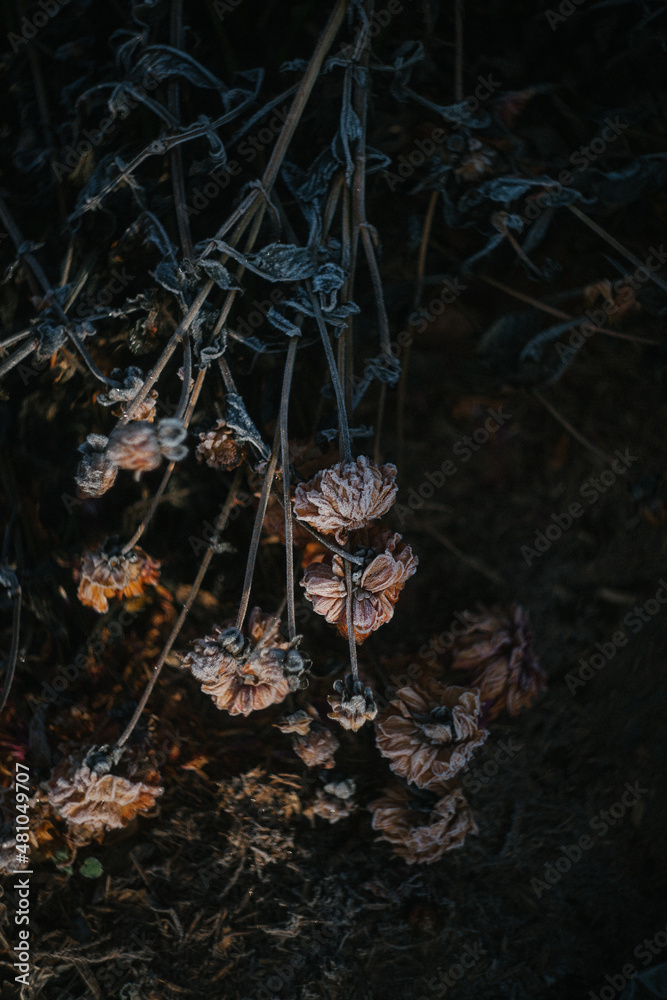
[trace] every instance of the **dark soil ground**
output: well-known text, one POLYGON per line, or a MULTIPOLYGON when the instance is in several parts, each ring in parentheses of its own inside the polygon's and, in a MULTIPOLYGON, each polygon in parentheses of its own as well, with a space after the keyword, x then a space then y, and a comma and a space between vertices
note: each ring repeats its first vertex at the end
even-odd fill
MULTIPOLYGON (((391 775, 368 726, 340 737, 335 772, 309 772, 274 725, 280 706, 242 720, 220 713, 171 656, 139 730, 161 753, 164 791, 157 813, 68 857, 57 820, 31 877, 32 997, 53 1000, 201 1000, 220 997, 274 1000, 469 998, 582 998, 606 988, 620 996, 624 965, 640 971, 667 961, 667 948, 641 949, 667 928, 665 670, 667 607, 655 599, 667 576, 666 543, 664 291, 651 281, 641 285, 639 309, 613 328, 657 345, 595 333, 555 381, 518 364, 516 339, 482 339, 493 323, 525 309, 538 330, 559 322, 485 279, 575 316, 589 307, 584 288, 635 268, 567 207, 556 207, 545 239, 531 256, 542 276, 525 268, 507 241, 465 273, 456 270, 494 231, 449 225, 438 203, 425 262, 422 302, 430 317, 401 356, 405 378, 387 397, 378 454, 399 467, 399 504, 387 521, 409 541, 421 562, 389 622, 362 647, 360 664, 382 701, 393 678, 467 608, 518 603, 527 609, 549 688, 529 711, 495 721, 463 784, 480 832, 435 864, 409 866, 376 839, 367 807, 391 775), (335 825, 301 814, 330 775, 356 780, 359 809, 335 825), (458 273, 466 289, 441 312, 439 307, 445 275, 458 273), (503 413, 502 426, 481 443, 466 443, 492 411, 503 413), (573 503, 581 511, 560 534, 554 526, 573 503), (449 458, 457 468, 440 487, 437 472, 449 458), (95 878, 80 873, 87 857, 99 860, 95 878)), ((28 761, 35 789, 61 757, 61 743, 112 743, 129 718, 198 567, 192 544, 214 519, 232 479, 187 461, 177 470, 146 537, 146 549, 163 563, 160 588, 126 603, 137 619, 116 639, 104 631, 119 613, 118 601, 104 620, 78 604, 71 570, 83 546, 110 531, 129 536, 159 483, 159 472, 133 483, 128 473, 101 499, 68 506, 78 445, 95 426, 90 379, 58 356, 38 377, 4 379, 2 458, 6 521, 18 502, 21 543, 11 564, 23 576, 22 657, 1 732, 7 784, 14 757, 28 761), (103 636, 104 652, 54 700, 43 687, 84 648, 94 629, 103 636)), ((664 237, 667 205, 658 175, 664 163, 666 6, 656 2, 596 4, 589 1, 551 29, 542 3, 464 3, 465 94, 480 75, 495 74, 505 93, 541 87, 512 128, 521 150, 493 131, 488 140, 508 174, 554 177, 608 116, 623 115, 630 125, 579 181, 584 191, 653 153, 656 181, 625 180, 583 210, 642 262, 664 237)), ((281 4, 246 0, 207 35, 205 12, 192 12, 191 52, 227 80, 233 70, 267 65, 273 95, 281 61, 311 55, 330 3, 281 4)), ((5 168, 0 184, 26 239, 46 243, 42 259, 55 281, 68 234, 38 167, 21 177, 18 138, 28 145, 41 126, 26 55, 9 52, 3 63, 9 95, 28 103, 3 111, 5 168)), ((431 190, 416 190, 423 168, 394 189, 381 173, 368 178, 368 213, 382 244, 381 269, 393 337, 407 327, 415 296, 417 261, 431 190)), ((454 103, 455 25, 451 5, 408 3, 376 44, 383 56, 411 37, 427 42, 427 69, 413 87, 436 103, 454 103)), ((88 72, 84 34, 94 55, 113 29, 130 25, 125 3, 61 11, 68 25, 38 48, 42 77, 63 86, 88 72), (72 65, 55 65, 54 46, 73 44, 72 65)), ((242 584, 253 511, 247 508, 229 532, 232 549, 216 556, 176 650, 234 612, 242 584)), ((440 121, 435 111, 389 99, 383 89, 372 108, 368 141, 398 162, 440 121)), ((300 598, 298 625, 314 666, 308 694, 324 718, 333 679, 346 663, 346 643, 300 598)), ((270 440, 280 393, 282 358, 234 347, 240 389, 266 440, 270 440)), ((309 434, 325 366, 311 346, 297 370, 292 407, 295 433, 309 434)), ((284 594, 284 548, 266 543, 261 547, 252 602, 274 609, 284 594)), ((5 282, 7 336, 27 322, 29 291, 5 282)), ((305 122, 320 141, 338 91, 326 82, 305 122)), ((106 372, 118 362, 122 334, 108 329, 95 357, 106 372)), ((378 386, 365 396, 354 421, 377 428, 378 386)), ((2 935, 12 948, 14 897, 5 881, 2 935)), ((358 302, 364 315, 374 310, 368 273, 360 267, 358 302)), ((17 995, 10 964, 3 964, 3 1000, 17 995)), ((52 121, 66 120, 63 102, 50 92, 52 121)), ((173 374, 163 392, 176 400, 181 385, 173 374)), ((195 240, 208 236, 207 219, 195 219, 195 240)), ((213 413, 214 390, 200 410, 213 413)), ((6 653, 12 617, 6 606, 6 653)), ((3 267, 13 255, 5 239, 3 267)))

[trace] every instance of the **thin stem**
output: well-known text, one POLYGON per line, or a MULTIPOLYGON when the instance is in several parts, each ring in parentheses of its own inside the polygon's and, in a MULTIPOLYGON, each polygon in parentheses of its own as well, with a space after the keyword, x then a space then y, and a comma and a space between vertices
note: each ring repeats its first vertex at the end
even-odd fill
POLYGON ((308 289, 311 303, 313 307, 325 352, 337 403, 341 442, 344 463, 349 463, 352 459, 351 444, 345 399, 328 333, 317 298, 309 284, 308 289))
POLYGON ((295 336, 290 339, 284 373, 280 409, 280 435, 283 489, 286 560, 286 583, 289 639, 293 640, 296 635, 295 601, 294 592, 295 585, 293 535, 293 516, 291 503, 289 461, 288 417, 290 392, 299 338, 295 336))
MULTIPOLYGON (((192 259, 193 253, 193 248, 189 221, 185 199, 185 189, 182 150, 182 146, 178 145, 172 148, 169 153, 171 169, 173 194, 180 240, 185 259, 192 259)), ((179 50, 182 45, 183 25, 182 27, 183 0, 172 0, 170 24, 170 44, 173 49, 179 50)), ((180 86, 178 80, 173 80, 169 83, 168 92, 168 105, 171 115, 180 123, 180 86)))
POLYGON ((390 344, 391 339, 387 313, 384 299, 382 282, 368 224, 364 223, 360 228, 366 258, 370 272, 374 295, 377 309, 382 353, 391 357, 390 344))
POLYGON ((166 660, 181 630, 187 616, 196 598, 214 553, 214 545, 219 535, 225 528, 241 482, 241 468, 236 473, 227 500, 215 524, 215 534, 203 558, 198 572, 187 599, 163 649, 157 661, 141 699, 127 727, 117 741, 115 747, 120 748, 126 743, 135 727, 146 705, 166 660))
POLYGON ((572 213, 621 254, 638 268, 644 269, 648 271, 650 279, 659 287, 667 293, 667 283, 660 278, 643 263, 629 251, 618 241, 576 206, 571 204, 568 207, 572 213))
POLYGON ((270 459, 269 459, 256 514, 248 555, 242 594, 236 624, 237 629, 242 630, 248 607, 250 594, 263 523, 267 508, 269 496, 272 488, 278 459, 280 435, 280 424, 278 423, 275 430, 270 459))
POLYGON ((24 344, 9 357, 4 360, 0 366, 0 378, 22 361, 35 350, 39 342, 39 338, 34 338, 24 344))
MULTIPOLYGON (((475 275, 488 284, 501 290, 507 294, 536 308, 543 312, 565 320, 574 319, 569 313, 548 305, 524 293, 517 291, 497 280, 482 274, 475 275)), ((632 334, 617 331, 591 324, 594 330, 607 336, 660 347, 660 342, 632 334)))
POLYGON ((20 631, 21 606, 22 594, 20 584, 14 594, 12 624, 12 639, 8 663, 5 674, 3 686, 3 691, 0 703, 0 713, 4 708, 8 699, 15 673, 18 658, 20 631))
POLYGON ((532 393, 561 425, 578 441, 601 461, 607 464, 611 464, 614 460, 613 456, 598 448, 594 445, 580 432, 576 430, 558 410, 537 390, 533 388, 532 393))
POLYGON ((121 554, 125 555, 132 550, 137 543, 148 526, 154 515, 158 505, 165 491, 172 473, 175 467, 176 463, 172 461, 168 465, 162 480, 151 503, 149 509, 131 538, 121 550, 121 554))
POLYGON ((345 566, 346 594, 346 614, 348 642, 352 674, 355 681, 358 680, 358 671, 357 648, 354 626, 354 608, 353 589, 352 568, 350 563, 346 561, 345 566))
POLYGON ((187 409, 190 396, 190 384, 192 380, 192 353, 189 335, 185 340, 184 346, 183 385, 179 402, 175 415, 175 419, 182 419, 187 409))

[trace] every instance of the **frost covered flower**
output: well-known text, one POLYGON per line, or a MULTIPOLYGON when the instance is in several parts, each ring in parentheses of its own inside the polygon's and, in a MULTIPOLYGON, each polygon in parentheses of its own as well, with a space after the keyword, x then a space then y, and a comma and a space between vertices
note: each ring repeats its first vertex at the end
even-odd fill
POLYGON ((231 470, 236 468, 245 460, 247 453, 247 445, 238 442, 232 429, 228 427, 224 419, 218 419, 214 428, 206 433, 199 433, 200 443, 196 449, 197 459, 200 463, 203 459, 209 467, 221 470, 231 470))
POLYGON ((150 762, 150 756, 129 750, 121 765, 108 747, 93 748, 85 756, 81 752, 70 755, 57 766, 47 784, 49 802, 55 812, 65 820, 70 828, 73 841, 81 846, 96 837, 100 840, 104 832, 125 827, 139 812, 146 812, 153 808, 156 799, 164 790, 159 784, 159 775, 150 762), (111 770, 125 770, 126 777, 111 773, 111 770))
MULTIPOLYGON (((103 406, 108 407, 120 403, 119 411, 115 411, 120 416, 130 405, 144 384, 144 377, 140 368, 131 365, 124 374, 123 369, 114 369, 111 373, 111 378, 121 383, 119 387, 110 388, 108 392, 97 396, 97 402, 103 406)), ((155 418, 155 408, 158 394, 156 390, 151 390, 134 413, 132 420, 153 422, 155 418)))
POLYGON ((304 815, 314 823, 314 817, 318 816, 332 824, 346 818, 356 811, 358 807, 354 800, 354 795, 356 791, 356 786, 353 778, 340 781, 327 783, 323 789, 317 789, 314 800, 304 811, 304 815))
POLYGON ((119 598, 137 596, 143 593, 145 586, 157 583, 159 576, 160 563, 150 558, 138 545, 124 555, 106 541, 103 546, 92 548, 84 551, 78 572, 79 580, 77 595, 82 604, 93 607, 99 613, 108 611, 108 598, 115 597, 119 598))
POLYGON ((256 606, 250 614, 246 636, 236 627, 214 627, 212 635, 194 641, 193 651, 184 657, 183 663, 201 683, 202 691, 212 697, 216 707, 233 715, 246 715, 283 701, 289 692, 306 686, 305 672, 310 664, 290 642, 281 638, 279 634, 280 620, 269 614, 264 614, 256 606))
MULTIPOLYGON (((355 553, 364 557, 363 566, 352 565, 353 599, 353 628, 356 642, 360 644, 374 631, 392 618, 395 604, 406 581, 416 570, 419 561, 412 553, 410 546, 402 542, 400 534, 374 527, 355 535, 355 553)), ((321 562, 313 562, 306 567, 301 584, 305 590, 305 596, 313 605, 314 610, 325 617, 328 622, 335 625, 342 635, 347 636, 348 628, 347 622, 345 568, 343 557, 327 553, 321 562)))
POLYGON ((187 447, 183 442, 188 434, 181 420, 166 417, 155 425, 147 421, 134 421, 116 428, 110 436, 106 452, 107 458, 121 468, 137 472, 148 471, 158 468, 164 457, 169 461, 179 461, 187 455, 187 447))
POLYGON ((395 784, 385 789, 381 797, 368 805, 373 815, 372 825, 381 835, 379 839, 388 841, 396 854, 404 858, 408 864, 421 863, 431 864, 450 851, 460 848, 464 845, 467 835, 479 833, 467 801, 460 789, 449 790, 440 798, 422 793, 416 795, 401 785, 395 784))
POLYGON ((374 701, 372 689, 358 680, 354 680, 353 676, 349 673, 342 682, 339 678, 333 683, 335 694, 327 697, 331 710, 327 717, 338 721, 345 729, 356 731, 367 721, 373 720, 377 714, 377 708, 374 701))
POLYGON ((77 448, 82 456, 78 465, 75 481, 82 496, 89 497, 98 497, 102 495, 113 486, 118 472, 118 467, 104 454, 109 440, 106 436, 95 434, 89 434, 86 440, 77 448))
POLYGON ((394 503, 397 491, 394 481, 397 473, 396 466, 389 464, 378 467, 363 455, 349 463, 341 462, 328 469, 318 472, 312 480, 298 485, 295 492, 294 511, 296 516, 324 534, 333 534, 340 545, 345 544, 347 532, 365 527, 386 513, 394 503))
POLYGON ((466 766, 477 748, 486 740, 489 733, 478 726, 481 709, 478 690, 459 687, 448 687, 429 679, 423 687, 416 684, 401 688, 378 719, 376 725, 376 743, 382 755, 388 758, 393 771, 421 788, 437 788, 466 766))
POLYGON ((512 606, 507 612, 496 606, 489 610, 482 608, 477 612, 464 612, 461 616, 466 626, 465 630, 457 639, 451 651, 453 669, 469 671, 469 683, 480 689, 481 702, 487 705, 489 721, 495 719, 505 707, 513 717, 523 708, 529 706, 546 687, 546 676, 539 666, 532 645, 532 635, 525 610, 520 606, 512 606))
POLYGON ((281 717, 274 725, 286 734, 291 734, 295 733, 301 736, 305 736, 309 732, 313 719, 309 713, 303 710, 299 710, 291 714, 281 717))
POLYGON ((309 767, 315 767, 323 769, 329 769, 335 766, 334 755, 339 748, 340 744, 335 734, 320 723, 314 722, 309 731, 304 735, 295 734, 292 739, 292 748, 299 758, 309 767))

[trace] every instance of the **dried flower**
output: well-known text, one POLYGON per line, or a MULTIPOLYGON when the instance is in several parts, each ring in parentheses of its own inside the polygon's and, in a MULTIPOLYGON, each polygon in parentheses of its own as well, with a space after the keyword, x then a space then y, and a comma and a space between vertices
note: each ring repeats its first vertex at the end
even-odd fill
POLYGON ((128 751, 121 765, 128 777, 110 773, 112 769, 118 769, 118 754, 112 754, 108 747, 94 748, 84 756, 81 752, 70 755, 57 766, 47 784, 49 802, 56 813, 66 820, 71 830, 74 843, 85 844, 95 837, 101 839, 105 831, 123 828, 139 813, 149 811, 155 804, 155 799, 164 792, 159 783, 159 776, 146 753, 135 750, 128 751))
POLYGON ((304 810, 304 815, 313 822, 316 815, 332 824, 336 823, 352 814, 358 808, 353 798, 356 788, 354 780, 347 779, 342 781, 326 783, 323 790, 317 789, 314 801, 304 810))
MULTIPOLYGON (((406 581, 416 570, 419 561, 412 553, 410 546, 402 542, 400 534, 374 527, 357 534, 354 538, 356 554, 364 555, 363 566, 353 565, 353 625, 356 642, 360 644, 375 630, 392 618, 395 604, 406 581)), ((312 602, 314 610, 325 617, 342 635, 347 636, 346 584, 343 556, 327 553, 321 562, 311 563, 306 567, 301 584, 305 589, 306 598, 312 602)))
POLYGON ((294 713, 282 717, 273 725, 287 735, 294 733, 304 736, 309 732, 313 719, 309 713, 303 710, 299 710, 294 713))
POLYGON ((122 554, 118 549, 107 541, 104 545, 85 550, 82 556, 79 572, 79 583, 77 595, 82 604, 93 607, 99 613, 108 611, 108 598, 137 596, 143 593, 145 586, 156 584, 159 578, 160 563, 152 559, 140 548, 136 546, 126 554, 122 554))
POLYGON ((395 465, 376 466, 366 456, 360 456, 357 460, 349 463, 341 463, 317 473, 313 480, 298 485, 295 492, 294 509, 296 516, 324 534, 333 534, 340 545, 345 544, 348 531, 365 527, 388 511, 395 501, 397 488, 394 482, 397 472, 395 465))
POLYGON ((247 637, 236 627, 223 628, 215 626, 211 636, 195 640, 193 651, 184 657, 183 663, 202 684, 202 691, 212 697, 217 707, 228 711, 231 715, 248 714, 284 700, 288 693, 306 685, 305 672, 310 664, 294 646, 300 637, 290 643, 279 636, 280 620, 269 614, 264 614, 256 606, 252 611, 248 622, 247 637))
MULTIPOLYGON (((124 373, 122 369, 114 369, 111 373, 111 379, 121 382, 121 386, 112 388, 105 394, 97 395, 97 402, 106 408, 120 402, 120 408, 115 412, 117 416, 122 415, 132 403, 138 392, 142 389, 144 382, 143 374, 140 368, 131 366, 124 373)), ((151 390, 134 413, 132 420, 153 422, 155 418, 155 408, 158 394, 156 390, 151 390)))
POLYGON ((481 710, 478 690, 452 686, 447 687, 433 680, 427 680, 423 686, 402 687, 378 719, 376 725, 376 741, 382 755, 388 758, 393 771, 421 788, 437 788, 467 765, 475 750, 485 742, 488 733, 477 726, 481 710))
POLYGON ((454 171, 456 178, 460 181, 474 181, 491 172, 494 166, 493 161, 496 156, 495 151, 484 145, 480 140, 473 138, 469 142, 468 151, 462 158, 459 164, 454 171))
POLYGON ((203 459, 209 467, 222 470, 231 470, 237 468, 245 459, 247 455, 247 444, 237 442, 233 429, 227 427, 225 419, 218 419, 214 428, 206 433, 199 433, 200 443, 196 449, 197 459, 200 463, 203 459))
POLYGON ((75 479, 81 495, 88 497, 99 497, 112 487, 117 476, 118 468, 104 453, 109 440, 106 436, 95 434, 89 434, 85 442, 80 445, 78 449, 82 456, 79 462, 75 479))
POLYGON ((108 459, 121 468, 137 472, 154 470, 160 466, 163 457, 170 461, 182 460, 187 454, 187 446, 182 443, 187 436, 187 432, 181 421, 173 418, 165 418, 155 425, 147 421, 133 421, 123 426, 117 427, 110 436, 106 454, 108 459))
POLYGON ((293 750, 302 761, 309 767, 317 767, 323 769, 329 769, 335 766, 334 755, 339 748, 340 744, 335 734, 318 722, 314 722, 309 732, 305 735, 294 735, 292 741, 293 750))
POLYGON ((377 714, 377 708, 373 699, 372 689, 358 680, 354 681, 354 677, 350 674, 345 677, 344 682, 338 679, 333 684, 336 694, 327 697, 332 710, 327 717, 337 720, 345 729, 356 731, 368 720, 373 720, 377 714))
POLYGON ((464 612, 461 617, 466 624, 465 631, 457 639, 451 651, 453 669, 468 670, 470 684, 479 688, 481 701, 486 704, 489 720, 495 719, 505 707, 513 717, 524 707, 528 707, 546 686, 546 676, 539 666, 532 647, 532 635, 525 610, 521 606, 515 605, 506 611, 496 605, 490 610, 482 608, 477 612, 464 612))
POLYGON ((450 851, 462 847, 468 834, 477 834, 478 830, 468 803, 460 789, 449 791, 438 799, 431 795, 409 793, 408 788, 395 784, 385 789, 381 798, 369 804, 369 809, 373 814, 372 827, 382 833, 380 839, 391 843, 394 852, 404 858, 408 864, 421 863, 431 864, 450 851))

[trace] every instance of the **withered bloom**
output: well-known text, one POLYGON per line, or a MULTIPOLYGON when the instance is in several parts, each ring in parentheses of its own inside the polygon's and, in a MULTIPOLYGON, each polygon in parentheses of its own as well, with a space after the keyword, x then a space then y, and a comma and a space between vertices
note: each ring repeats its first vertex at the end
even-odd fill
POLYGON ((524 707, 528 707, 546 687, 546 676, 539 666, 532 645, 532 635, 525 610, 517 604, 506 611, 496 605, 490 610, 482 608, 477 612, 464 612, 461 616, 466 623, 465 631, 456 641, 451 652, 453 669, 469 671, 468 682, 480 689, 481 702, 487 704, 488 720, 494 720, 505 707, 513 717, 524 707))
MULTIPOLYGON (((107 407, 120 403, 119 411, 114 411, 119 416, 129 407, 139 391, 143 388, 144 380, 143 374, 140 368, 131 365, 124 374, 123 369, 114 369, 111 374, 112 378, 121 383, 120 387, 110 388, 108 392, 97 396, 97 402, 101 405, 107 407)), ((155 418, 155 408, 158 394, 156 390, 151 390, 134 413, 132 420, 153 422, 155 418)))
POLYGON ((328 717, 338 721, 345 729, 356 731, 367 721, 373 720, 377 714, 377 708, 374 701, 372 689, 358 680, 354 680, 353 676, 349 673, 344 681, 337 679, 333 684, 335 693, 327 698, 332 711, 328 713, 328 717))
POLYGON ((462 847, 468 834, 477 834, 478 830, 468 803, 460 789, 447 792, 440 798, 424 793, 412 794, 403 786, 396 784, 385 789, 381 798, 369 804, 369 809, 373 814, 372 827, 381 833, 380 839, 390 842, 395 853, 404 858, 408 864, 420 863, 431 864, 448 852, 462 847))
POLYGON ((388 758, 393 771, 421 788, 437 788, 466 766, 476 749, 484 743, 489 733, 478 726, 481 709, 478 690, 452 686, 447 687, 431 679, 422 686, 415 684, 400 689, 376 722, 376 741, 381 754, 388 758))
POLYGON ((208 432, 199 434, 200 442, 196 449, 197 459, 200 463, 203 459, 209 467, 220 470, 231 470, 237 468, 245 459, 247 455, 247 445, 237 441, 233 430, 226 423, 225 419, 218 419, 214 428, 208 432))
POLYGON ((269 614, 264 614, 256 606, 250 614, 246 636, 235 627, 214 627, 212 635, 194 641, 193 651, 184 657, 183 663, 201 683, 202 691, 212 697, 217 707, 234 715, 246 715, 283 701, 289 692, 306 686, 307 682, 304 674, 310 664, 290 642, 281 638, 279 634, 280 620, 269 614))
POLYGON ((78 465, 75 481, 82 496, 89 497, 98 497, 104 494, 114 484, 119 468, 104 454, 109 440, 106 436, 95 434, 89 434, 86 440, 77 448, 82 456, 78 465))
MULTIPOLYGON (((353 565, 352 571, 353 593, 353 626, 356 642, 362 644, 373 631, 392 618, 399 595, 408 578, 415 573, 418 563, 409 545, 402 542, 400 534, 373 527, 354 536, 354 552, 364 558, 363 566, 353 565)), ((321 561, 312 563, 306 567, 301 584, 305 590, 305 596, 313 605, 314 610, 325 617, 328 622, 335 625, 342 635, 347 636, 347 622, 345 568, 342 556, 327 553, 321 561)))
POLYGON ((100 613, 108 611, 108 598, 115 597, 119 598, 137 596, 143 593, 145 586, 157 583, 159 576, 160 563, 150 558, 138 545, 124 555, 118 549, 106 542, 103 546, 93 548, 84 551, 78 572, 79 580, 77 595, 82 604, 92 607, 100 613))
POLYGON ((110 437, 106 452, 107 458, 121 468, 137 472, 148 471, 158 468, 164 456, 168 461, 179 461, 187 455, 187 447, 183 442, 188 434, 181 420, 173 418, 164 418, 155 425, 147 421, 133 421, 114 430, 110 437))
POLYGON ((339 748, 340 744, 335 734, 318 722, 314 722, 309 732, 305 736, 295 734, 292 739, 292 748, 299 758, 309 767, 315 767, 323 769, 329 769, 335 766, 334 755, 339 748))
POLYGON ((364 528, 387 512, 394 503, 397 491, 394 481, 397 473, 396 467, 390 464, 377 466, 364 456, 360 456, 357 460, 349 463, 341 462, 331 468, 320 471, 311 481, 299 484, 295 490, 294 509, 296 516, 324 534, 333 534, 340 545, 345 544, 348 531, 364 528))
POLYGON ((313 802, 304 811, 304 815, 313 823, 316 815, 332 824, 336 823, 352 814, 358 808, 353 798, 356 790, 355 782, 351 778, 341 781, 327 783, 323 789, 317 789, 313 802))
POLYGON ((294 713, 282 717, 273 725, 284 733, 289 734, 295 733, 301 736, 307 735, 310 729, 313 719, 309 713, 303 710, 299 710, 294 713))
POLYGON ((150 756, 130 750, 120 764, 108 747, 92 748, 87 754, 77 753, 65 758, 55 769, 47 785, 49 802, 56 813, 67 821, 74 843, 81 845, 89 842, 94 838, 101 839, 104 832, 125 827, 139 812, 146 812, 153 808, 156 798, 164 792, 159 783, 159 775, 150 762, 150 756), (109 773, 113 770, 124 770, 126 776, 109 773))

